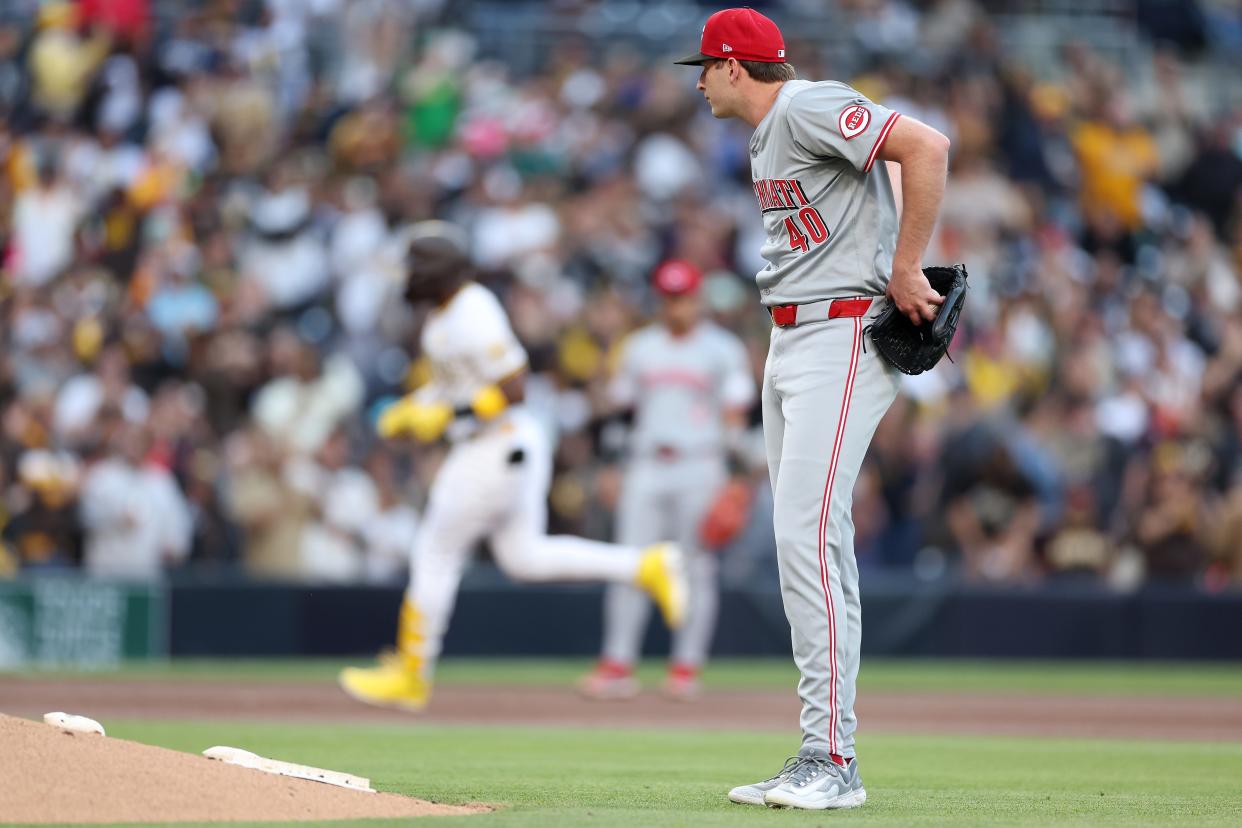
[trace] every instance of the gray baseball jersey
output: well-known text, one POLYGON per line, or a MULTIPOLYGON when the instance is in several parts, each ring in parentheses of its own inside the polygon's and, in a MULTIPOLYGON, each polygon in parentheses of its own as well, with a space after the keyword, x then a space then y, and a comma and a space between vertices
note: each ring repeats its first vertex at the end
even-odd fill
MULTIPOLYGON (((897 393, 898 373, 873 350, 862 350, 866 319, 852 313, 865 312, 874 304, 854 304, 846 314, 773 330, 762 390, 764 428, 774 507, 773 517, 783 602, 790 626, 794 659, 801 672, 803 755, 853 756, 856 721, 853 710, 861 639, 861 607, 853 546, 852 491, 874 430, 897 393)), ((769 306, 857 296, 880 296, 889 281, 898 225, 890 180, 878 154, 899 116, 840 83, 785 82, 773 106, 755 130, 751 145, 754 186, 768 234, 762 253, 770 264, 756 276, 764 304, 769 306)))
MULTIPOLYGON (((724 453, 723 412, 752 404, 756 390, 746 350, 738 337, 711 322, 701 322, 684 337, 673 337, 663 325, 652 325, 638 331, 625 342, 611 392, 617 401, 635 407, 635 428, 617 515, 618 543, 641 546, 669 539, 677 541, 686 553, 690 598, 685 623, 673 633, 671 660, 680 666, 699 667, 706 660, 715 629, 718 600, 717 555, 700 547, 697 528, 727 475, 724 453)), ((645 595, 629 585, 615 584, 608 587, 604 608, 603 656, 614 662, 633 664, 638 660, 651 606, 645 595)))
POLYGON ((803 303, 827 298, 883 294, 889 279, 897 229, 897 213, 886 166, 877 162, 879 151, 900 115, 872 102, 844 83, 796 80, 785 83, 772 107, 755 130, 750 143, 753 185, 763 216, 767 237, 761 252, 768 264, 756 277, 764 305, 803 303))
POLYGON ((631 451, 637 457, 667 447, 684 454, 721 451, 724 439, 722 416, 725 409, 748 406, 754 398, 755 389, 747 354, 739 338, 711 322, 703 321, 684 336, 674 337, 662 324, 650 325, 632 334, 624 343, 611 391, 614 401, 637 409, 631 451))

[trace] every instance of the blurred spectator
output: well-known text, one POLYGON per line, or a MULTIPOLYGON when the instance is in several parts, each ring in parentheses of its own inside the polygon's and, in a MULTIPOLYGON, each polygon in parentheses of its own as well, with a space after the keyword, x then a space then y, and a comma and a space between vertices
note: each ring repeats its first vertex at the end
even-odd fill
POLYGON ((1082 486, 1071 490, 1068 496, 1064 520, 1048 543, 1045 557, 1048 570, 1052 577, 1062 580, 1100 580, 1107 576, 1113 561, 1113 544, 1107 534, 1099 528, 1099 511, 1091 488, 1082 486))
POLYGON ((1242 150, 1238 146, 1237 116, 1232 125, 1218 122, 1205 127, 1198 135, 1198 146, 1193 159, 1173 188, 1172 193, 1190 206, 1203 212, 1212 222, 1219 236, 1238 243, 1239 236, 1231 222, 1238 216, 1238 200, 1242 190, 1242 150))
POLYGON ((1135 515, 1134 541, 1144 561, 1146 574, 1153 579, 1166 582, 1188 581, 1199 574, 1207 563, 1209 535, 1207 512, 1208 505, 1200 497, 1183 447, 1170 443, 1162 443, 1154 452, 1152 468, 1146 469, 1145 491, 1135 515))
POLYGON ((317 581, 349 582, 362 580, 366 572, 366 531, 379 512, 378 495, 375 485, 365 472, 349 463, 349 443, 345 432, 338 430, 326 439, 314 457, 291 458, 286 467, 286 476, 290 483, 310 504, 312 520, 304 526, 300 546, 300 572, 303 577, 317 581))
POLYGON ((1153 57, 1150 78, 1137 87, 1135 105, 1141 119, 1150 125, 1158 157, 1158 178, 1163 182, 1174 182, 1189 165, 1195 154, 1195 134, 1211 121, 1211 108, 1202 84, 1187 78, 1183 66, 1174 54, 1168 51, 1159 51, 1153 57))
POLYGON ((12 241, 8 263, 12 280, 18 285, 38 288, 46 284, 69 266, 73 259, 76 229, 84 211, 84 205, 57 175, 57 161, 51 157, 38 161, 36 182, 31 187, 18 195, 13 206, 12 241))
POLYGON ((335 307, 343 331, 354 340, 367 340, 381 333, 385 315, 390 312, 402 289, 406 211, 414 207, 401 181, 387 181, 378 186, 370 177, 350 177, 342 188, 342 210, 330 236, 330 256, 336 284, 335 307))
POLYGON ((105 31, 97 30, 84 39, 77 31, 80 20, 77 7, 72 3, 55 0, 40 6, 37 21, 38 31, 31 46, 28 60, 32 83, 32 101, 47 115, 61 122, 70 120, 87 93, 94 73, 109 53, 110 39, 105 31))
POLYGON ((147 395, 131 382, 128 358, 119 343, 104 348, 100 353, 93 372, 79 374, 65 382, 57 395, 52 420, 53 431, 59 439, 73 445, 88 443, 97 433, 101 411, 108 408, 118 411, 129 422, 139 424, 145 422, 149 408, 147 395))
POLYGON ((174 265, 163 272, 161 282, 152 288, 152 292, 146 306, 146 311, 153 325, 166 340, 179 343, 195 334, 210 331, 215 327, 219 314, 218 304, 213 294, 205 285, 193 279, 186 266, 174 265))
POLYGON ((358 371, 345 356, 331 356, 321 365, 321 357, 290 329, 278 329, 270 339, 269 357, 273 379, 259 390, 254 400, 254 417, 269 439, 288 449, 305 454, 315 453, 340 423, 358 408, 363 391, 358 371))
POLYGON ((282 455, 277 445, 257 428, 233 434, 228 451, 229 477, 227 487, 227 509, 243 530, 243 564, 247 572, 258 577, 292 580, 300 577, 302 570, 300 553, 304 527, 311 516, 311 504, 285 477, 282 455))
POLYGON ((1030 581, 1036 577, 1035 542, 1039 524, 1039 511, 1035 486, 1019 468, 1010 450, 998 436, 975 433, 960 439, 979 439, 984 447, 973 450, 980 456, 970 467, 957 466, 952 475, 946 474, 945 489, 949 493, 946 516, 951 538, 961 554, 964 575, 973 580, 1015 582, 1030 581))
POLYGON ((474 227, 474 245, 476 261, 484 267, 509 266, 521 272, 523 267, 551 253, 561 234, 560 221, 551 207, 534 199, 528 185, 524 185, 519 175, 511 169, 497 168, 482 182, 487 202, 478 212, 474 227))
POLYGON ((1104 234, 1116 224, 1126 231, 1136 230, 1142 219, 1142 198, 1144 185, 1156 172, 1159 161, 1156 145, 1148 130, 1136 122, 1132 105, 1123 92, 1114 90, 1096 102, 1101 111, 1076 129, 1073 139, 1082 173, 1081 201, 1086 220, 1095 233, 1104 234))
POLYGON ((81 529, 76 513, 74 501, 78 484, 79 469, 76 461, 71 455, 51 452, 45 449, 31 449, 22 454, 17 465, 19 482, 23 488, 18 501, 9 504, 11 513, 3 528, 4 540, 15 556, 15 562, 26 568, 62 568, 77 564, 81 529))
POLYGON ((925 483, 935 458, 928 455, 935 450, 926 422, 920 422, 917 406, 910 400, 899 397, 878 427, 866 465, 874 469, 875 481, 882 504, 877 503, 874 508, 883 510, 882 521, 872 545, 872 554, 880 559, 874 563, 888 567, 910 566, 921 548, 925 532, 923 525, 930 502, 927 498, 930 493, 925 483))
MULTIPOLYGON (((376 406, 421 381, 416 318, 399 300, 405 235, 411 223, 436 217, 463 226, 487 284, 499 292, 532 363, 527 398, 559 438, 550 518, 561 530, 610 533, 617 481, 604 381, 620 340, 653 312, 645 274, 661 257, 682 256, 711 274, 703 293, 717 320, 743 337, 759 375, 770 329, 752 288, 762 230, 750 186, 747 130, 709 118, 688 75, 670 71, 662 41, 583 32, 564 39, 553 9, 530 3, 531 39, 465 30, 460 3, 85 0, 39 4, 38 16, 0 29, 0 495, 0 571, 55 566, 151 576, 184 562, 267 577, 389 581, 405 570, 435 450, 398 454, 369 435, 376 406), (121 492, 145 486, 167 500, 170 528, 121 492)), ((1142 3, 1136 24, 1108 15, 1127 36, 1102 47, 1091 24, 1061 45, 1058 11, 1009 9, 1002 29, 986 3, 850 0, 825 9, 799 1, 774 3, 802 76, 838 78, 955 138, 943 211, 926 260, 966 262, 972 275, 969 307, 948 364, 904 382, 904 395, 881 425, 855 498, 861 564, 1001 582, 1087 579, 1129 586, 1146 577, 1193 582, 1204 572, 1242 583, 1242 119, 1233 78, 1239 28, 1224 8, 1142 3), (1043 24, 1059 46, 1015 38, 1043 24)), ((761 491, 752 524, 722 569, 747 584, 773 554, 761 491)), ((583 0, 582 20, 601 19, 601 0, 583 0)))
POLYGON ((1236 583, 1242 583, 1242 488, 1234 491, 1224 507, 1220 522, 1220 528, 1216 545, 1217 553, 1222 563, 1225 577, 1236 583))
POLYGON ((189 554, 192 529, 186 502, 168 471, 145 460, 150 445, 146 435, 138 426, 117 422, 110 436, 104 456, 88 466, 83 478, 80 510, 85 532, 84 565, 87 572, 95 577, 147 580, 159 577, 163 570, 182 561, 189 554))
POLYGON ((368 581, 384 583, 405 583, 411 554, 414 549, 419 525, 419 515, 409 502, 408 493, 398 485, 398 471, 392 455, 381 449, 372 452, 366 462, 366 470, 370 475, 376 494, 375 512, 362 529, 365 546, 365 576, 368 581))
POLYGON ((242 276, 254 284, 262 301, 274 311, 290 311, 300 309, 316 299, 327 288, 329 275, 326 252, 318 233, 311 223, 311 205, 309 193, 302 187, 290 184, 260 193, 249 212, 253 232, 240 258, 239 265, 242 276))

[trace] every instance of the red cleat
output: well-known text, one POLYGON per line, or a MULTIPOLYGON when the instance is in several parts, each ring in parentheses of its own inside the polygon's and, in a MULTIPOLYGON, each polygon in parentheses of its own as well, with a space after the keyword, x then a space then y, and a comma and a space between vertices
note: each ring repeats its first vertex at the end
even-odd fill
POLYGON ((678 701, 691 701, 700 697, 702 690, 697 666, 683 664, 671 664, 662 689, 663 693, 667 698, 678 701))
POLYGON ((606 701, 627 700, 635 698, 641 692, 641 686, 630 666, 607 659, 602 659, 593 670, 577 682, 577 688, 581 695, 592 700, 606 701))

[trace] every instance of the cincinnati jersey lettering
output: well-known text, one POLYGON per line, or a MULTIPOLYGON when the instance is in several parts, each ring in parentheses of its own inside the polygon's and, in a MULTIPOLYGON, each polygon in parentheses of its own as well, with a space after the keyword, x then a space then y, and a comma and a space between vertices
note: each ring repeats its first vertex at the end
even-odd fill
POLYGON ((800 253, 806 253, 815 245, 821 244, 829 238, 830 232, 819 211, 812 205, 801 182, 796 179, 759 179, 754 181, 754 190, 763 214, 775 211, 797 211, 797 216, 786 216, 783 221, 788 247, 800 253))
POLYGON ((753 182, 754 191, 759 203, 762 212, 777 210, 790 210, 809 205, 809 199, 800 181, 796 179, 758 179, 753 182))

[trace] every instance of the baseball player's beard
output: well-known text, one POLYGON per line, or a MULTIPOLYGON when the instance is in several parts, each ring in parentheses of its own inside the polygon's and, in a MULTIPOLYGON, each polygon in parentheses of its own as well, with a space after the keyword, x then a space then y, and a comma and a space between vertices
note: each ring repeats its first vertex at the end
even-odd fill
POLYGON ((462 279, 425 279, 412 281, 407 287, 405 294, 406 302, 412 305, 431 304, 440 304, 453 295, 462 283, 462 279))

